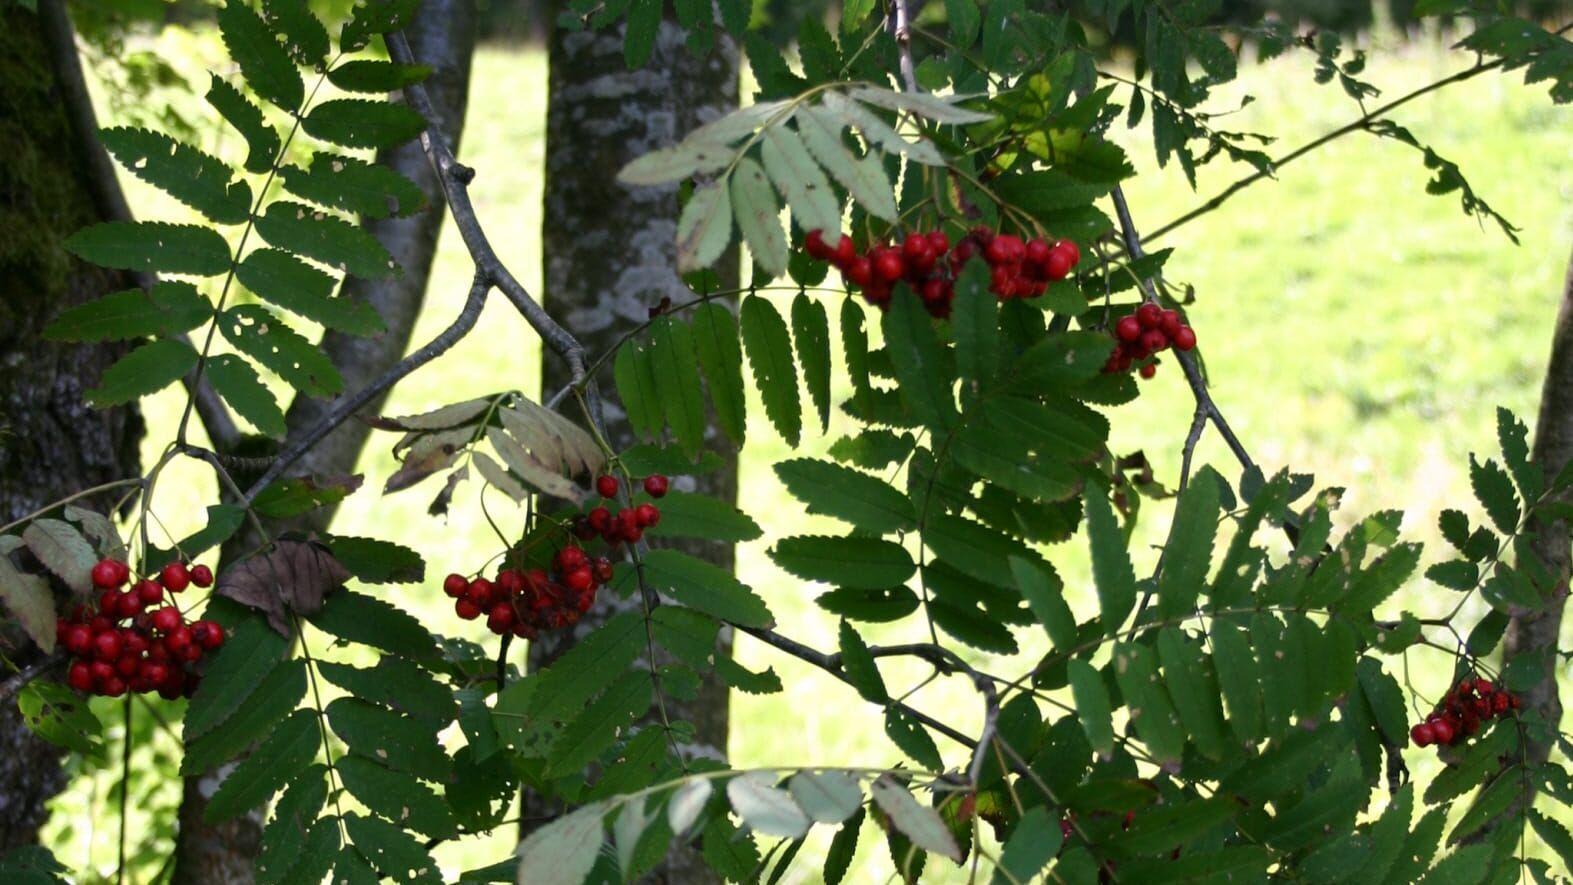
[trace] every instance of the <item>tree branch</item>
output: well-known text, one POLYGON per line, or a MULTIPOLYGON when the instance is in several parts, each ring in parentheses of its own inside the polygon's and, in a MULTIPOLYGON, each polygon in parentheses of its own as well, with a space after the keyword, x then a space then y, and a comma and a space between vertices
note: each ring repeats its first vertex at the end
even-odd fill
POLYGON ((0 704, 7 704, 23 688, 32 681, 38 678, 66 659, 63 652, 57 651, 37 660, 0 682, 0 704))
POLYGON ((472 329, 480 315, 492 283, 478 271, 463 309, 453 323, 421 348, 385 371, 373 382, 337 404, 309 431, 300 435, 275 459, 267 470, 246 492, 243 502, 248 504, 269 484, 278 478, 332 430, 404 377, 447 351, 472 329))
POLYGON ((916 80, 913 60, 910 43, 910 18, 906 0, 891 0, 887 26, 898 47, 900 73, 906 92, 919 92, 920 88, 916 80))

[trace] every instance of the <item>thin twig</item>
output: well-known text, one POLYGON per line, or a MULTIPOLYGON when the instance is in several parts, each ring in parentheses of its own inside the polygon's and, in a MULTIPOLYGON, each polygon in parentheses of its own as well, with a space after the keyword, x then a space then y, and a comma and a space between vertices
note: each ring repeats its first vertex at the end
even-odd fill
POLYGON ((473 328, 483 307, 492 282, 478 271, 467 300, 460 314, 453 323, 424 346, 385 371, 367 386, 341 402, 309 431, 299 436, 276 458, 268 469, 245 493, 243 502, 248 503, 322 439, 369 402, 416 369, 430 362, 451 348, 473 328))
POLYGON ((906 91, 911 92, 921 91, 916 80, 910 41, 910 19, 906 0, 891 0, 888 27, 897 45, 898 51, 900 72, 906 91))
POLYGON ((64 653, 58 651, 35 661, 7 678, 0 686, 0 704, 5 704, 27 684, 43 675, 55 666, 65 660, 64 653))

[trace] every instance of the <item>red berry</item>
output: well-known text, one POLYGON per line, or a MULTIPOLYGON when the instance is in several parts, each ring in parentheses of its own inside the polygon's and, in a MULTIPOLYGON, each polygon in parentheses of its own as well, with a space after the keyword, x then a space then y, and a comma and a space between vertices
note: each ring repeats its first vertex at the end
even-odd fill
POLYGON ((905 264, 899 251, 892 249, 884 249, 873 260, 874 270, 879 278, 887 282, 893 282, 900 279, 905 274, 905 264))
POLYGON ((620 527, 620 534, 621 540, 631 544, 636 543, 641 540, 643 532, 641 527, 636 524, 625 525, 620 527))
POLYGON ((1140 343, 1149 353, 1156 353, 1168 347, 1169 343, 1168 339, 1159 329, 1148 329, 1142 336, 1140 343))
POLYGON ((170 669, 166 664, 150 661, 143 661, 139 669, 139 675, 146 683, 153 687, 161 686, 168 681, 170 669))
POLYGON ((91 668, 87 662, 79 660, 73 663, 68 672, 68 683, 74 690, 85 693, 92 691, 94 680, 91 668))
POLYGON ((1012 249, 1004 235, 992 239, 984 249, 984 256, 991 265, 999 266, 1009 262, 1012 249))
POLYGON ((1483 678, 1476 678, 1474 685, 1476 692, 1483 696, 1492 694, 1495 690, 1493 685, 1487 680, 1483 678))
POLYGON ((140 657, 150 648, 147 637, 133 630, 125 630, 121 632, 122 648, 122 654, 128 654, 140 657))
POLYGON ((106 631, 97 634, 92 641, 94 654, 99 660, 110 661, 119 657, 122 647, 121 639, 117 631, 106 631))
POLYGON ((1076 243, 1068 239, 1061 239, 1054 243, 1053 250, 1062 253, 1068 258, 1070 266, 1074 267, 1079 264, 1081 253, 1079 248, 1076 243))
POLYGON ((1051 250, 1047 259, 1043 264, 1044 274, 1050 282, 1061 280, 1068 276, 1073 264, 1064 251, 1058 250, 1051 250))
POLYGON ((69 626, 62 638, 62 643, 71 654, 79 656, 85 656, 93 650, 94 638, 92 631, 85 625, 77 624, 69 626))
POLYGON ((1025 260, 1030 263, 1037 265, 1044 265, 1048 260, 1052 250, 1050 244, 1041 238, 1036 238, 1026 243, 1025 260))
POLYGON ((1163 310, 1160 322, 1160 327, 1165 334, 1172 339, 1183 325, 1178 312, 1174 310, 1163 310))
POLYGON ((818 229, 807 232, 804 241, 805 251, 813 258, 822 260, 831 256, 834 250, 823 240, 823 232, 818 229))
POLYGON ((205 565, 200 564, 191 567, 189 571, 190 580, 192 584, 199 588, 207 588, 213 585, 214 577, 213 573, 209 567, 205 565))
POLYGON ((503 570, 498 573, 496 588, 510 598, 518 596, 525 588, 524 576, 515 570, 503 570))
POLYGON ((1172 336, 1172 341, 1175 347, 1181 351, 1189 351, 1195 347, 1196 341, 1196 336, 1193 329, 1188 326, 1181 326, 1177 332, 1172 336))
POLYGON ((1410 737, 1417 746, 1422 747, 1428 746, 1435 741, 1435 733, 1432 725, 1425 723, 1419 723, 1412 727, 1410 731, 1410 737))
POLYGON ((135 675, 138 671, 140 664, 139 658, 133 655, 127 654, 122 654, 115 662, 114 666, 117 674, 123 678, 129 678, 135 675))
POLYGON ((134 587, 134 591, 137 597, 144 607, 155 605, 163 599, 164 589, 157 583, 147 580, 141 580, 134 587))
POLYGON ((473 603, 467 598, 461 598, 455 602, 455 612, 461 619, 468 620, 473 620, 479 617, 481 612, 480 608, 473 603))
POLYGON ((1511 705, 1510 697, 1507 694, 1498 692, 1492 695, 1491 699, 1492 713, 1496 715, 1500 715, 1507 712, 1511 705))
POLYGON ((660 517, 660 511, 653 504, 645 503, 635 508, 636 519, 640 527, 652 527, 658 524, 660 517))
POLYGON ((207 620, 201 620, 192 625, 192 637, 204 650, 213 651, 221 648, 227 639, 227 635, 223 628, 218 623, 207 620), (203 628, 199 633, 198 628, 203 628))
POLYGON ((942 230, 935 230, 927 234, 927 243, 929 251, 937 255, 945 254, 950 248, 950 241, 948 235, 942 230))
POLYGON ((91 579, 94 585, 102 589, 110 589, 117 588, 124 583, 128 570, 124 563, 106 559, 97 563, 91 570, 91 579))
POLYGON ((106 590, 99 596, 97 608, 100 614, 106 618, 115 618, 120 592, 116 590, 106 590))
POLYGON ((587 518, 588 523, 599 533, 603 533, 612 525, 612 519, 610 511, 606 507, 598 506, 589 511, 587 518))
POLYGON ((500 635, 505 634, 511 631, 516 621, 516 615, 511 603, 498 603, 490 610, 487 620, 487 626, 491 631, 500 635))
POLYGON ((669 487, 669 482, 666 476, 659 474, 652 474, 644 479, 643 488, 652 498, 659 499, 667 494, 669 487))
POLYGON ((1150 379, 1155 376, 1157 366, 1156 362, 1150 362, 1143 365, 1139 370, 1140 376, 1144 379, 1150 379))
POLYGON ((1455 691, 1458 696, 1467 696, 1473 691, 1474 685, 1474 681, 1467 678, 1460 681, 1457 686, 1455 691))
POLYGON ((613 565, 607 558, 597 558, 593 564, 593 575, 597 583, 602 584, 608 583, 612 580, 614 573, 613 565))
POLYGON ((117 675, 113 675, 102 681, 99 686, 101 694, 108 697, 119 697, 125 694, 127 687, 126 682, 117 675))
POLYGON ((165 636, 163 644, 171 655, 179 658, 192 647, 193 637, 190 628, 180 624, 173 629, 165 636))
POLYGON ((451 598, 457 598, 461 595, 468 589, 469 583, 465 577, 456 573, 452 573, 445 578, 443 584, 444 593, 451 598))
POLYGON ((1136 317, 1132 315, 1127 315, 1118 320, 1115 327, 1116 336, 1121 342, 1134 342, 1142 335, 1142 328, 1136 317))
POLYGON ((839 239, 835 245, 833 254, 830 258, 831 262, 844 270, 856 259, 857 255, 851 236, 839 235, 839 239))
POLYGON ((1435 743, 1443 745, 1451 744, 1455 736, 1455 729, 1452 723, 1445 719, 1440 719, 1430 724, 1435 743))
POLYGON ((143 611, 144 605, 138 594, 130 591, 121 592, 116 601, 115 615, 119 618, 124 619, 134 618, 143 611))
POLYGON ((588 563, 588 558, 581 548, 569 546, 559 551, 556 557, 558 568, 565 570, 571 570, 588 563))
POLYGON ((181 614, 172 607, 165 607, 153 612, 153 629, 161 633, 168 633, 181 625, 181 614))
POLYGON ((1139 306, 1135 314, 1141 327, 1145 329, 1155 329, 1161 325, 1163 310, 1156 304, 1148 302, 1139 306))
POLYGON ((615 477, 604 475, 597 479, 596 487, 599 494, 604 498, 616 498, 619 487, 618 481, 615 477))
POLYGON ((930 249, 926 235, 915 233, 908 235, 903 241, 901 249, 902 257, 913 262, 919 261, 926 255, 930 254, 930 249))
POLYGON ((190 584, 190 576, 185 563, 175 562, 165 566, 160 575, 161 581, 170 592, 177 593, 182 592, 190 584))
POLYGON ((496 601, 495 596, 494 585, 490 581, 483 578, 478 578, 470 583, 464 598, 479 611, 487 609, 496 601))
POLYGON ((587 565, 567 572, 565 576, 565 585, 575 591, 581 593, 590 589, 594 583, 591 571, 587 565))

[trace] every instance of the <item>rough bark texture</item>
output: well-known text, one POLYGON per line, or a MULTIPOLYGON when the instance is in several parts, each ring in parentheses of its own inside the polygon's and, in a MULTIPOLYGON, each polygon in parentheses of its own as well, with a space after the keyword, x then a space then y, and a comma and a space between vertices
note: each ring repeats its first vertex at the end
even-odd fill
MULTIPOLYGON (((10 3, 0 7, 0 143, 6 144, 7 158, 0 166, 0 421, 0 523, 11 521, 85 487, 138 475, 142 420, 134 406, 96 411, 85 406, 83 392, 97 384, 101 372, 128 348, 124 346, 57 345, 40 341, 41 330, 61 310, 133 284, 125 275, 102 270, 71 258, 61 243, 78 228, 104 219, 66 107, 56 57, 75 54, 69 40, 54 48, 39 16, 10 3)), ((0 853, 33 841, 47 816, 46 801, 65 786, 58 750, 27 732, 12 702, 0 711, 0 853)), ((0 628, 0 651, 21 667, 31 662, 38 652, 21 636, 0 628)), ((82 503, 102 509, 114 504, 112 496, 82 503)))
MULTIPOLYGON (((1550 523, 1537 522, 1530 527, 1535 534, 1532 547, 1535 556, 1556 580, 1549 602, 1539 611, 1516 615, 1510 622, 1505 639, 1505 659, 1510 660, 1525 655, 1541 659, 1541 676, 1533 688, 1521 694, 1526 705, 1540 714, 1551 727, 1545 736, 1531 732, 1525 756, 1536 764, 1546 762, 1562 712, 1557 683, 1558 643, 1568 591, 1570 568, 1570 536, 1568 523, 1558 521, 1550 523)), ((1552 341, 1550 360, 1544 383, 1531 458, 1541 466, 1549 482, 1573 459, 1573 260, 1570 260, 1552 341)))
MULTIPOLYGON (((543 243, 546 305, 553 316, 576 336, 592 355, 609 351, 666 296, 677 302, 690 297, 675 268, 675 233, 679 211, 676 188, 626 188, 614 179, 624 164, 653 149, 673 143, 694 128, 737 107, 738 55, 735 45, 722 35, 714 53, 698 59, 684 47, 684 31, 668 21, 662 25, 651 60, 640 70, 628 71, 624 62, 621 31, 556 32, 551 40, 543 243)), ((669 716, 696 724, 696 739, 689 753, 723 759, 726 754, 728 699, 726 687, 707 681, 693 703, 666 702, 669 716)), ((708 432, 713 450, 726 456, 726 466, 691 486, 679 486, 732 501, 736 498, 736 457, 712 424, 708 432)), ((685 883, 715 880, 693 852, 677 852, 655 878, 685 883)), ((729 570, 734 566, 734 550, 729 544, 676 544, 729 570)), ((620 449, 633 441, 623 413, 610 402, 606 414, 612 445, 620 449)), ((543 373, 543 389, 549 394, 569 382, 566 366, 548 356, 543 373)), ((533 645, 529 663, 536 668, 566 649, 562 643, 533 645)), ((722 262, 722 288, 736 287, 736 258, 722 262)), ((612 390, 610 363, 598 380, 603 390, 612 390)), ((719 654, 730 654, 730 630, 723 632, 719 654)), ((575 636, 594 627, 582 622, 575 636)))
MULTIPOLYGON (((360 389, 404 356, 425 293, 445 212, 437 181, 418 141, 384 153, 378 159, 416 182, 425 194, 428 208, 411 217, 368 221, 366 225, 404 270, 401 276, 385 281, 349 280, 345 293, 370 301, 388 328, 380 337, 362 338, 329 331, 321 345, 343 376, 347 392, 360 389)), ((224 768, 185 779, 173 883, 249 883, 255 880, 254 869, 264 819, 261 809, 213 827, 202 821, 206 803, 229 770, 224 768)), ((475 39, 474 0, 426 0, 406 33, 416 58, 435 69, 426 84, 448 140, 456 146, 463 126, 475 39)), ((366 423, 352 419, 340 425, 299 461, 291 473, 325 475, 352 473, 371 429, 366 423)), ((290 436, 314 427, 333 407, 334 401, 297 396, 286 414, 290 436)), ((327 528, 335 508, 322 508, 293 523, 268 525, 268 531, 327 528)), ((254 549, 259 540, 247 532, 224 547, 226 561, 240 551, 254 549)), ((375 414, 385 396, 367 405, 366 414, 375 414)), ((242 488, 256 477, 236 475, 242 488)))

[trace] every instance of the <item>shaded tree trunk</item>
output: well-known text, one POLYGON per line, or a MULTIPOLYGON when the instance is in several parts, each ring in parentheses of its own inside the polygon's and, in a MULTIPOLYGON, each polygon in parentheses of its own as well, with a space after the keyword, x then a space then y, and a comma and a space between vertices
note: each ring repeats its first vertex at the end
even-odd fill
MULTIPOLYGON (((428 208, 410 217, 372 220, 365 224, 403 269, 402 275, 388 280, 370 281, 352 278, 345 285, 345 295, 368 301, 382 317, 388 329, 379 337, 357 337, 329 330, 322 338, 321 346, 341 374, 348 394, 361 389, 404 356, 423 303, 445 210, 440 188, 419 141, 382 153, 378 159, 417 183, 425 195, 428 208)), ((227 767, 186 778, 180 813, 180 827, 173 883, 252 883, 265 814, 260 809, 215 826, 202 821, 208 798, 229 771, 227 767)), ((426 0, 405 32, 417 60, 435 69, 425 84, 441 120, 435 121, 455 148, 461 136, 466 107, 475 39, 475 0, 426 0)), ((351 417, 323 439, 293 467, 291 474, 330 475, 352 473, 369 435, 370 425, 351 417)), ((330 412, 336 402, 297 395, 286 414, 289 439, 312 428, 330 412)), ((325 530, 337 508, 326 506, 292 522, 268 524, 270 534, 289 529, 325 530)), ((225 561, 259 543, 249 530, 225 546, 225 561)), ((368 403, 363 414, 376 414, 387 394, 368 403)), ((237 476, 241 488, 257 477, 237 476)))
MULTIPOLYGON (((609 352, 629 329, 649 319, 649 309, 668 296, 675 302, 690 297, 676 270, 675 234, 679 211, 676 187, 630 189, 615 180, 623 165, 646 152, 672 143, 697 126, 737 108, 738 51, 723 33, 714 52, 700 59, 684 48, 685 32, 670 21, 662 24, 652 57, 641 70, 626 70, 620 30, 553 33, 550 56, 543 249, 546 308, 594 354, 609 352)), ((695 724, 695 742, 685 750, 694 756, 726 757, 728 698, 726 687, 708 679, 693 702, 666 701, 668 716, 695 724)), ((725 467, 684 488, 732 501, 736 499, 736 458, 712 421, 706 433, 712 449, 725 457, 725 467)), ((691 852, 677 852, 659 875, 670 882, 713 882, 714 877, 691 852)), ((734 565, 734 548, 726 544, 694 542, 677 545, 730 571, 734 565)), ((621 411, 609 402, 606 415, 611 444, 620 450, 634 441, 621 411)), ((543 389, 548 396, 570 381, 566 367, 548 356, 543 371, 543 389)), ((530 665, 538 667, 566 649, 565 643, 542 643, 530 647, 530 665)), ((737 286, 736 254, 722 265, 722 289, 737 286)), ((598 605, 599 618, 581 624, 573 635, 581 636, 610 614, 598 605)), ((610 362, 597 380, 604 391, 612 388, 610 362)), ((724 629, 718 654, 730 654, 731 634, 724 629)), ((523 818, 536 817, 535 810, 526 807, 523 818)))
MULTIPOLYGON (((1546 605, 1538 611, 1519 613, 1511 619, 1505 638, 1505 660, 1528 657, 1535 661, 1539 677, 1531 689, 1522 693, 1525 706, 1539 714, 1547 725, 1544 730, 1530 729, 1524 753, 1529 762, 1544 763, 1548 758, 1563 711, 1557 687, 1559 638, 1569 586, 1570 562, 1570 531, 1566 521, 1536 521, 1529 529, 1535 534, 1531 546, 1534 555, 1555 581, 1546 605)), ((1533 443, 1532 460, 1540 465, 1549 483, 1573 458, 1573 259, 1570 259, 1552 342, 1550 359, 1544 383, 1533 443)))
MULTIPOLYGON (((41 15, 12 4, 0 5, 0 139, 9 153, 0 167, 0 383, 0 524, 19 518, 55 500, 88 487, 140 474, 138 445, 144 426, 134 405, 94 411, 85 405, 83 392, 97 385, 101 372, 129 348, 125 345, 61 345, 41 341, 41 330, 62 310, 136 283, 127 275, 90 266, 67 255, 62 242, 79 228, 112 217, 103 208, 89 163, 77 147, 85 141, 67 110, 68 66, 77 64, 68 22, 63 34, 46 26, 46 15, 61 12, 46 2, 41 15)), ((0 853, 34 841, 47 816, 46 802, 66 785, 57 749, 27 731, 12 701, 0 713, 0 853)), ((20 667, 35 661, 39 652, 21 634, 0 628, 0 651, 20 667)), ((80 502, 100 510, 113 506, 113 495, 80 502)))

